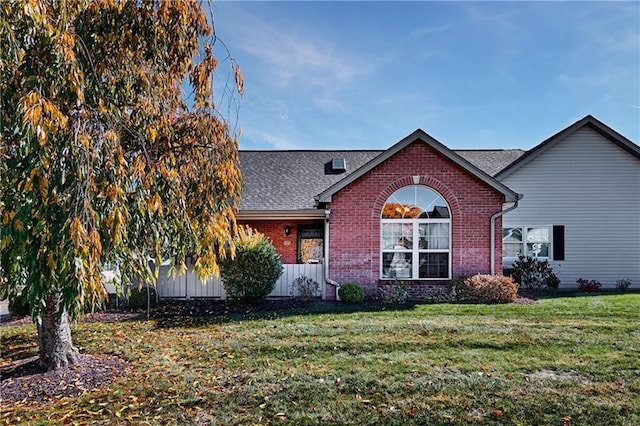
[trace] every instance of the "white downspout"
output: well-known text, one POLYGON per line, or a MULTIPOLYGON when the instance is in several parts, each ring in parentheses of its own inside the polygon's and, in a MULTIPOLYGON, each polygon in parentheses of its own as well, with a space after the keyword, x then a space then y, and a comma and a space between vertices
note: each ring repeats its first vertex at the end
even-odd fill
POLYGON ((329 230, 330 226, 330 210, 325 210, 324 244, 324 275, 325 285, 322 296, 323 300, 326 300, 326 284, 334 286, 336 290, 336 300, 339 301, 340 300, 339 293, 340 284, 329 277, 329 250, 330 234, 329 230))
POLYGON ((499 211, 492 215, 490 219, 490 252, 490 261, 491 263, 490 267, 491 271, 491 275, 495 275, 495 247, 496 243, 495 238, 495 223, 496 219, 513 210, 518 207, 519 200, 523 198, 523 194, 517 194, 517 198, 513 205, 505 209, 499 211))

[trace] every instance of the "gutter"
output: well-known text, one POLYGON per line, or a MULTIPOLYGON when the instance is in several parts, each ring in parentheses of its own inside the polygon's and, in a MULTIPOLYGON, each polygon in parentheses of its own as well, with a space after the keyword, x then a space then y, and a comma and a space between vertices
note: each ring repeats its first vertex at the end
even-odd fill
POLYGON ((496 243, 495 238, 495 227, 496 219, 511 211, 515 210, 518 206, 519 202, 523 197, 523 194, 517 194, 517 198, 512 206, 497 212, 491 216, 490 221, 490 260, 491 264, 490 267, 491 271, 491 275, 495 275, 495 247, 496 243))
MULTIPOLYGON (((324 277, 325 283, 334 286, 336 290, 336 300, 340 302, 339 292, 340 284, 329 277, 329 246, 330 238, 329 232, 330 226, 330 216, 331 210, 324 210, 325 217, 324 238, 324 277)), ((322 299, 326 301, 326 284, 323 290, 322 299)))

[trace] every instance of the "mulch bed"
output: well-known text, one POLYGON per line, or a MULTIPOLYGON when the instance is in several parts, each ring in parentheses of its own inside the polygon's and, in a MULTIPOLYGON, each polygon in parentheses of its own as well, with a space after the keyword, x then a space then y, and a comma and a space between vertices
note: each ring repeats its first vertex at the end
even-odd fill
MULTIPOLYGON (((69 367, 47 372, 39 363, 37 356, 24 359, 0 366, 0 402, 3 411, 9 410, 23 404, 46 405, 51 403, 62 397, 75 397, 94 390, 106 385, 115 379, 122 376, 130 366, 127 362, 115 356, 103 355, 89 355, 81 354, 79 363, 69 367)), ((140 313, 105 311, 86 315, 79 321, 86 322, 110 322, 130 320, 139 317, 140 313)), ((32 323, 31 317, 12 317, 1 323, 0 327, 5 327, 28 324, 32 323)))
POLYGON ((253 303, 249 303, 226 301, 199 299, 187 300, 167 300, 153 310, 151 314, 153 318, 169 318, 177 316, 219 317, 256 314, 287 310, 292 309, 309 307, 318 304, 328 304, 333 302, 324 302, 317 300, 303 300, 292 298, 284 298, 282 299, 268 299, 253 303))
POLYGON ((38 357, 33 357, 19 361, 2 369, 0 386, 1 404, 4 411, 23 404, 47 405, 62 397, 76 397, 99 388, 124 375, 129 367, 127 362, 115 356, 103 355, 80 355, 80 362, 71 366, 51 371, 46 371, 38 364, 38 357))

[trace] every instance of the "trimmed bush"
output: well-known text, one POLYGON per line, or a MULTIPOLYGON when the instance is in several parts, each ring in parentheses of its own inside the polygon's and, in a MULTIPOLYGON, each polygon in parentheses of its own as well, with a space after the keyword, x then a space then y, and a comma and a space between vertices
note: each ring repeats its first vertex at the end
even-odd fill
POLYGON ((578 285, 579 290, 582 292, 596 292, 600 289, 601 285, 600 281, 594 280, 588 280, 581 278, 580 278, 575 281, 578 285))
POLYGON ((147 302, 149 299, 149 306, 152 308, 156 306, 157 302, 156 288, 143 286, 141 287, 132 289, 129 294, 127 306, 131 309, 147 309, 147 302), (148 295, 147 290, 149 293, 148 295))
POLYGON ((520 287, 527 290, 538 291, 545 287, 550 290, 554 290, 558 288, 560 281, 547 260, 541 260, 531 257, 520 256, 513 264, 511 271, 513 279, 520 285, 520 287))
POLYGON ((338 294, 341 300, 347 303, 357 303, 361 302, 364 298, 364 291, 362 287, 357 284, 353 283, 345 283, 338 289, 338 294))
POLYGON ((514 302, 517 296, 518 286, 511 277, 499 275, 486 275, 478 274, 458 283, 455 290, 458 299, 462 301, 476 303, 507 303, 514 302))
POLYGON ((266 236, 247 227, 239 229, 239 234, 235 241, 235 257, 226 259, 221 262, 221 276, 223 285, 230 299, 243 301, 256 301, 266 298, 273 290, 278 279, 283 271, 281 259, 274 247, 266 236))
POLYGON ((616 288, 621 291, 627 291, 631 285, 632 283, 631 279, 627 278, 623 278, 616 281, 616 288))

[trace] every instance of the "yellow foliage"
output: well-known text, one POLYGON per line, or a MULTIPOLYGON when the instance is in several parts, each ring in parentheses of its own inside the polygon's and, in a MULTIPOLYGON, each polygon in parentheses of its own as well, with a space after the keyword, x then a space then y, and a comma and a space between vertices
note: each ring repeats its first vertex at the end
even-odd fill
POLYGON ((2 217, 2 224, 6 226, 7 225, 12 221, 15 216, 15 212, 14 211, 6 210, 8 211, 4 211, 2 217))
POLYGON ((75 247, 77 248, 81 247, 84 243, 85 238, 86 234, 84 227, 82 223, 78 217, 74 217, 71 222, 69 231, 70 237, 73 242, 75 247))
MULTIPOLYGON (((81 311, 75 302, 88 300, 100 288, 99 267, 107 257, 121 263, 132 274, 148 275, 145 259, 170 253, 179 266, 187 255, 194 256, 202 272, 217 274, 219 259, 233 253, 232 240, 237 230, 235 218, 241 187, 236 140, 222 114, 226 110, 214 107, 212 78, 219 65, 213 54, 214 39, 203 6, 196 0, 162 0, 155 2, 124 2, 111 0, 67 1, 27 0, 0 8, 0 33, 4 49, 2 101, 16 107, 3 112, 3 124, 9 145, 0 147, 0 156, 13 166, 0 175, 3 200, 1 219, 3 257, 13 262, 29 253, 39 253, 48 270, 43 272, 27 264, 28 274, 40 274, 42 295, 58 282, 64 287, 65 308, 77 312, 81 311), (182 90, 185 79, 189 77, 202 108, 185 103, 182 90), (27 208, 29 223, 16 219, 14 211, 27 208), (43 225, 45 219, 61 218, 62 223, 43 225)), ((231 63, 225 95, 244 93, 242 73, 231 57, 224 58, 231 63)))
POLYGON ((15 219, 13 223, 13 226, 16 231, 20 232, 24 231, 24 225, 22 221, 18 219, 15 219))

